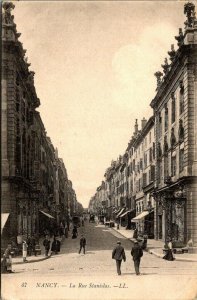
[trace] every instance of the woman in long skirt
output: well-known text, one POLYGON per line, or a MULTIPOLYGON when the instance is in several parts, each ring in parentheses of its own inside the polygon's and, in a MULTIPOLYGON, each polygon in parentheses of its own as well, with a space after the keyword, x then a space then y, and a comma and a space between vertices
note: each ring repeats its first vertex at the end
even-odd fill
POLYGON ((173 242, 169 241, 167 247, 168 245, 168 248, 165 255, 164 255, 163 259, 170 261, 176 260, 175 259, 173 255, 172 248, 172 243, 173 242))
POLYGON ((6 249, 3 256, 2 267, 3 268, 2 273, 13 273, 12 268, 12 262, 11 243, 10 243, 6 249))

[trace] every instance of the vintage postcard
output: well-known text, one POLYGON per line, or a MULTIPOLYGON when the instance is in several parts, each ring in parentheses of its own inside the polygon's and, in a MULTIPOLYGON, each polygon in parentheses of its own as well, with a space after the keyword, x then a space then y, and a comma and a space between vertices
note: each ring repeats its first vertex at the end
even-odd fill
POLYGON ((143 300, 197 300, 197 90, 197 32, 196 1, 190 1, 22 1, 2 1, 1 80, 1 164, 2 168, 1 191, 1 300, 143 300))

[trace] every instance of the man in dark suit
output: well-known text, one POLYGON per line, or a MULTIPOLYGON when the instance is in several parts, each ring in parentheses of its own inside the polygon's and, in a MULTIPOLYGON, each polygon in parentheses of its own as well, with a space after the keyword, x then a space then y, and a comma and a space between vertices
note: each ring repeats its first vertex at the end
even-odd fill
POLYGON ((140 275, 139 269, 141 257, 143 256, 143 251, 142 249, 138 243, 138 242, 136 239, 134 242, 134 246, 132 247, 131 254, 133 257, 134 264, 136 275, 140 275))
POLYGON ((86 241, 85 237, 83 235, 82 233, 80 240, 80 246, 79 255, 83 247, 83 251, 85 255, 85 252, 86 241))
POLYGON ((125 262, 126 261, 126 257, 124 249, 121 245, 121 242, 119 241, 118 240, 117 245, 113 250, 112 255, 112 259, 115 259, 116 261, 117 271, 118 275, 121 275, 121 268, 122 258, 125 262))

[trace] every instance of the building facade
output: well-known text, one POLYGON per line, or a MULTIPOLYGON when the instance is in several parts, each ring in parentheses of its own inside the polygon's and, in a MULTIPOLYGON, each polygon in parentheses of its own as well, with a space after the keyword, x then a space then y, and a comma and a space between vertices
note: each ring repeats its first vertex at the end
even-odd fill
POLYGON ((2 215, 2 242, 6 241, 11 238, 16 239, 17 235, 26 237, 32 234, 42 234, 46 228, 53 226, 54 222, 58 225, 68 214, 69 207, 72 214, 72 206, 76 207, 77 199, 71 183, 68 179, 66 169, 63 162, 58 156, 46 132, 43 122, 37 109, 40 105, 40 101, 37 95, 34 83, 34 72, 29 70, 30 65, 27 61, 22 43, 19 41, 20 33, 17 32, 14 17, 10 14, 14 7, 13 3, 3 2, 2 29, 2 108, 1 112, 2 122, 2 185, 1 203, 2 215))
POLYGON ((185 30, 179 29, 179 35, 175 37, 178 42, 178 48, 175 52, 173 44, 169 53, 170 63, 166 59, 163 68, 163 75, 160 71, 155 74, 157 78, 157 89, 155 97, 150 104, 154 111, 155 119, 156 143, 156 168, 155 197, 157 208, 156 226, 157 230, 156 234, 157 238, 167 240, 171 239, 185 244, 191 238, 195 246, 197 243, 197 203, 196 199, 197 191, 197 176, 196 159, 197 147, 195 130, 197 122, 196 116, 197 110, 197 87, 196 83, 197 77, 197 21, 195 15, 195 7, 191 2, 184 5, 184 11, 187 17, 185 24, 185 30))
POLYGON ((151 237, 165 241, 170 239, 181 244, 185 244, 191 239, 194 246, 197 246, 197 139, 196 131, 197 127, 197 20, 195 16, 195 5, 187 2, 184 6, 184 12, 187 18, 184 31, 180 27, 179 35, 175 37, 178 43, 178 48, 175 52, 173 44, 169 53, 169 63, 167 57, 162 65, 163 73, 159 71, 155 73, 157 80, 156 94, 150 105, 153 109, 153 115, 147 122, 143 118, 140 131, 136 120, 133 134, 124 155, 111 164, 105 174, 107 193, 110 205, 113 209, 110 217, 115 219, 124 217, 134 210, 136 215, 128 218, 128 228, 130 228, 129 219, 131 219, 131 224, 135 222, 141 234, 147 234, 151 237))

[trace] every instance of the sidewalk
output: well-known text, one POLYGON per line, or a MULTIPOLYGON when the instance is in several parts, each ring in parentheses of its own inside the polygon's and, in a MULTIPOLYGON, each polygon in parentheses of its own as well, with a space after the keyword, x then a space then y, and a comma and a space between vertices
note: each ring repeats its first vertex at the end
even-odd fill
MULTIPOLYGON (((51 257, 50 255, 46 257, 45 254, 45 250, 43 244, 43 242, 44 238, 40 238, 40 245, 41 251, 41 255, 33 256, 35 255, 29 256, 27 256, 27 262, 23 262, 23 260, 22 256, 13 257, 12 259, 12 263, 13 265, 20 264, 25 264, 37 262, 45 260, 50 258, 51 257)), ((60 237, 59 240, 61 241, 61 245, 64 241, 64 239, 61 240, 60 237)), ((51 243, 52 245, 53 238, 50 238, 51 243)))
MULTIPOLYGON (((164 255, 163 252, 164 243, 165 242, 152 239, 148 239, 147 243, 147 247, 146 251, 160 258, 163 258, 164 255)), ((174 256, 177 261, 184 261, 197 262, 197 254, 183 253, 185 254, 175 254, 174 256)), ((123 236, 128 239, 132 239, 133 235, 133 230, 127 230, 123 227, 121 227, 118 230, 116 225, 115 227, 111 228, 123 236)))

